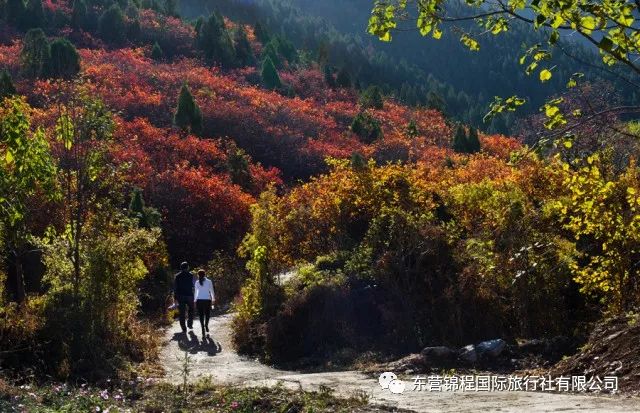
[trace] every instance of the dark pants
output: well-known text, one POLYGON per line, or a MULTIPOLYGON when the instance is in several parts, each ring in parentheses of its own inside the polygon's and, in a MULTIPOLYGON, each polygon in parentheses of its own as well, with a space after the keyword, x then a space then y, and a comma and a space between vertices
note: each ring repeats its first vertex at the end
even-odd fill
POLYGON ((212 301, 210 300, 204 300, 200 299, 196 301, 196 307, 198 312, 199 318, 203 330, 204 332, 206 326, 208 330, 209 319, 212 301))
POLYGON ((186 327, 193 328, 194 310, 194 303, 193 296, 177 296, 176 300, 178 304, 179 314, 179 319, 180 325, 183 331, 186 331, 186 327), (187 324, 185 327, 185 312, 188 312, 187 317, 187 324))

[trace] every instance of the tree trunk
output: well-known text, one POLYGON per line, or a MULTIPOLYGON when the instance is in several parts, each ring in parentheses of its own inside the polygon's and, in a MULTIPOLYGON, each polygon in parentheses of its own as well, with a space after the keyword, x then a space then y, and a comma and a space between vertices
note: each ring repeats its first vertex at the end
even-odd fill
POLYGON ((22 262, 22 258, 20 254, 16 252, 15 257, 15 269, 14 273, 15 289, 15 300, 20 304, 24 302, 26 298, 25 284, 24 279, 24 272, 22 262))

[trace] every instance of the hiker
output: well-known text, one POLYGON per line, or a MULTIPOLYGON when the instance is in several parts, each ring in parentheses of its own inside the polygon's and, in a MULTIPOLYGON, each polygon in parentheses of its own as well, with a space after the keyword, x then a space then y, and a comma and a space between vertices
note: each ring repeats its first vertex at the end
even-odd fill
POLYGON ((179 319, 183 334, 187 332, 187 326, 190 330, 193 329, 194 307, 194 275, 189 270, 189 266, 187 262, 183 262, 180 266, 181 271, 176 274, 174 282, 174 298, 179 310, 179 319), (185 311, 187 311, 187 322, 185 326, 185 311))
POLYGON ((205 331, 208 336, 209 331, 209 327, 208 327, 212 303, 215 303, 215 295, 212 281, 205 276, 205 271, 201 269, 198 272, 198 279, 195 284, 195 303, 198 313, 202 329, 202 336, 205 337, 205 331))

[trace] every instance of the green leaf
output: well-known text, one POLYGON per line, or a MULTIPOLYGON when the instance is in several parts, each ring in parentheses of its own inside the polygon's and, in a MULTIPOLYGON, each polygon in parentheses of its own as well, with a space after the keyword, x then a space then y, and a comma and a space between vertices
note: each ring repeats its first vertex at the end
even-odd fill
POLYGON ((14 159, 13 155, 10 150, 7 150, 5 154, 5 161, 8 165, 9 164, 13 163, 14 159))

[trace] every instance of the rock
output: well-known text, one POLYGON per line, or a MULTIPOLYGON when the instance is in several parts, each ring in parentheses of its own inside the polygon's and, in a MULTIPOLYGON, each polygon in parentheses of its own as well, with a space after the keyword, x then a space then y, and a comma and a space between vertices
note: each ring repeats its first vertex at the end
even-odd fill
POLYGON ((477 352, 482 356, 497 357, 501 354, 506 347, 506 342, 502 339, 495 339, 493 340, 484 341, 480 343, 475 347, 477 352))
POLYGON ((411 354, 403 358, 395 361, 388 364, 387 367, 390 371, 405 371, 409 370, 414 371, 419 371, 425 367, 426 365, 424 357, 420 354, 411 354))
POLYGON ((431 347, 425 347, 420 353, 427 361, 448 360, 454 359, 457 353, 456 351, 448 347, 444 346, 435 346, 431 347))
POLYGON ((536 354, 540 354, 545 351, 546 345, 545 341, 537 339, 530 340, 525 340, 519 343, 518 347, 518 351, 522 353, 536 354))
POLYGON ((459 359, 465 362, 470 363, 475 363, 477 360, 477 353, 474 345, 470 344, 460 349, 459 355, 459 359))

